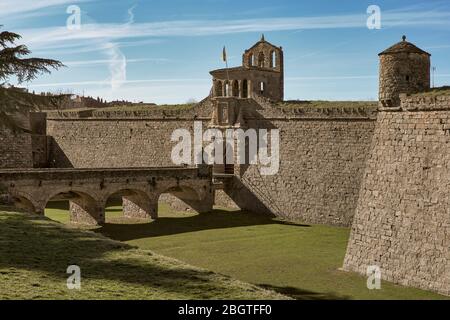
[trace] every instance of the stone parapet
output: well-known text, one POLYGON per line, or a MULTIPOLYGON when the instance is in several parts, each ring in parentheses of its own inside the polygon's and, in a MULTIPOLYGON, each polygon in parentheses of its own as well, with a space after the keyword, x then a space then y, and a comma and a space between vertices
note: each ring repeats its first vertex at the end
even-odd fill
POLYGON ((450 110, 450 96, 446 95, 427 95, 427 94, 409 95, 403 94, 399 96, 401 100, 400 109, 404 111, 429 111, 450 110))
POLYGON ((290 118, 322 119, 370 119, 375 120, 377 116, 377 107, 372 106, 364 107, 347 107, 344 105, 340 106, 332 107, 324 107, 318 108, 312 107, 290 108, 281 108, 281 112, 285 115, 290 118))

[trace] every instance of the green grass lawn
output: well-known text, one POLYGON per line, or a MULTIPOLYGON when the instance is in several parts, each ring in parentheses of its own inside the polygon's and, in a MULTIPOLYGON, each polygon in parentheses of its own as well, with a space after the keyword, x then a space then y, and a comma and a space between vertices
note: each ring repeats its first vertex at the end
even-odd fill
MULTIPOLYGON (((171 211, 167 205, 160 204, 160 218, 156 221, 130 221, 122 218, 121 207, 110 207, 107 211, 107 223, 95 231, 108 237, 171 257, 181 260, 187 263, 271 289, 298 299, 444 299, 444 296, 425 291, 395 285, 384 281, 381 290, 368 290, 366 286, 366 278, 356 274, 338 271, 342 265, 350 230, 345 228, 284 222, 267 216, 236 211, 217 210, 208 214, 201 214, 171 211)), ((47 215, 55 220, 67 221, 68 215, 66 211, 59 209, 49 209, 47 215)))
MULTIPOLYGON (((6 208, 0 208, 0 300, 7 299, 229 299, 233 298, 244 299, 282 299, 286 297, 265 289, 249 284, 169 258, 110 239, 91 231, 74 229, 41 216, 19 213, 6 208), (78 265, 81 269, 81 290, 68 290, 66 283, 68 275, 66 271, 69 265, 78 265)), ((61 213, 56 215, 62 217, 61 213)))

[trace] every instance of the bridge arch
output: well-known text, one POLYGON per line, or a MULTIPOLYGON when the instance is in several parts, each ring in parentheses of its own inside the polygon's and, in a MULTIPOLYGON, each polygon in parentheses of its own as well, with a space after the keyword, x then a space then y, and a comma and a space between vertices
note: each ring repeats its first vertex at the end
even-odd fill
POLYGON ((94 193, 86 191, 81 191, 68 188, 66 189, 59 189, 49 194, 44 203, 44 209, 48 204, 49 202, 58 200, 65 201, 69 201, 70 222, 78 224, 96 225, 105 223, 105 216, 103 203, 94 193))
POLYGON ((159 189, 156 195, 157 200, 161 199, 166 202, 173 208, 177 210, 182 211, 190 209, 199 213, 206 213, 212 211, 213 200, 213 196, 208 194, 205 186, 200 186, 184 184, 176 184, 172 185, 169 185, 159 189))
POLYGON ((21 192, 12 192, 14 193, 10 193, 11 200, 13 201, 13 205, 17 208, 25 211, 29 213, 38 214, 43 214, 44 212, 44 208, 46 207, 43 208, 37 203, 31 195, 21 192))
POLYGON ((120 188, 107 194, 104 200, 105 206, 109 200, 115 197, 119 197, 121 198, 124 217, 128 218, 143 219, 151 218, 156 219, 157 217, 157 199, 151 194, 145 190, 142 190, 138 188, 120 188))

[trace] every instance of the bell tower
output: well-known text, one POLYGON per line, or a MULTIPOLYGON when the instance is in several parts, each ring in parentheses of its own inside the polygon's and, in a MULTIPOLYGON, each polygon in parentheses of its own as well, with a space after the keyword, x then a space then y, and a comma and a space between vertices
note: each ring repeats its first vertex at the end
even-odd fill
POLYGON ((265 37, 263 34, 260 40, 244 52, 242 58, 242 66, 215 70, 210 72, 213 77, 213 98, 222 97, 232 97, 240 99, 248 99, 253 97, 253 95, 257 95, 275 102, 283 101, 284 97, 284 60, 282 47, 278 47, 266 41, 265 37))

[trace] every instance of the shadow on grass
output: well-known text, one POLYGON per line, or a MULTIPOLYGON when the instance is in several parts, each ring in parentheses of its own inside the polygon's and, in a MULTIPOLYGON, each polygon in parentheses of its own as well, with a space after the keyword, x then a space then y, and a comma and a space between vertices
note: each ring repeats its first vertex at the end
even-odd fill
POLYGON ((265 284, 259 284, 260 287, 277 292, 284 295, 297 300, 347 300, 350 298, 343 296, 339 296, 332 293, 319 293, 298 288, 294 287, 283 287, 265 284))
POLYGON ((311 226, 276 220, 273 216, 262 214, 258 214, 242 211, 213 210, 213 212, 183 217, 162 217, 154 221, 138 224, 125 224, 107 223, 94 231, 105 235, 113 239, 121 241, 127 241, 145 238, 171 235, 192 232, 207 230, 250 226, 275 224, 290 225, 296 227, 309 227, 311 226))
MULTIPOLYGON (((94 233, 66 228, 43 217, 11 212, 0 214, 0 256, 0 269, 11 271, 10 277, 17 277, 17 282, 24 286, 29 285, 25 282, 21 282, 20 270, 40 271, 50 276, 64 287, 67 279, 66 269, 70 265, 79 265, 88 284, 90 280, 113 280, 140 286, 144 286, 149 289, 153 288, 159 292, 174 293, 177 297, 202 299, 239 296, 241 291, 235 287, 224 284, 222 276, 222 282, 217 281, 218 276, 211 272, 193 269, 178 262, 168 263, 166 259, 154 255, 149 252, 137 251, 131 246, 110 240, 94 233)), ((2 293, 15 288, 3 288, 2 293)), ((33 290, 31 283, 29 290, 33 290)))
POLYGON ((121 208, 108 208, 106 214, 109 213, 115 212, 119 212, 122 213, 123 211, 123 209, 121 208))

